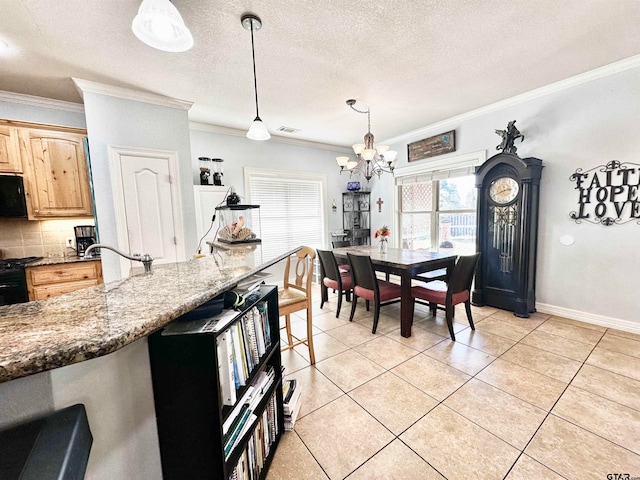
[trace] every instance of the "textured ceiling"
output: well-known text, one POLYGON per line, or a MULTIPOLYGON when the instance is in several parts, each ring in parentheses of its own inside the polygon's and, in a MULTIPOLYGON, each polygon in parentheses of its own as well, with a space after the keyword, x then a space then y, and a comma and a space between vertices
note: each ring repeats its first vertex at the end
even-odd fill
POLYGON ((70 77, 147 91, 195 103, 188 116, 193 121, 246 130, 254 115, 250 35, 239 23, 243 13, 252 12, 262 17, 263 29, 255 33, 260 114, 273 135, 280 125, 300 129, 300 133, 284 136, 341 145, 359 142, 366 129, 366 117, 349 110, 344 101, 351 97, 372 109, 372 131, 380 141, 640 53, 640 0, 426 0, 420 1, 304 0, 173 0, 196 39, 194 48, 184 53, 162 53, 139 42, 129 28, 141 0, 0 0, 0 37, 11 45, 9 52, 0 55, 0 90, 77 102, 82 101, 70 77))

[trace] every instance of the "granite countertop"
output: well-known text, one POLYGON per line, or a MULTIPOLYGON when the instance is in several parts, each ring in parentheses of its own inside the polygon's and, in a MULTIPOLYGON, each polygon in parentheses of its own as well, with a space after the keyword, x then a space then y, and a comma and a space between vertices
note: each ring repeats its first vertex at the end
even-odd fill
POLYGON ((163 327, 176 318, 234 286, 240 281, 278 262, 297 250, 263 261, 261 245, 215 248, 213 254, 184 262, 154 266, 152 272, 81 290, 50 299, 0 307, 0 383, 6 381, 79 362, 111 353, 163 327))
POLYGON ((62 264, 82 262, 95 261, 99 261, 101 257, 94 257, 86 259, 82 257, 76 255, 72 255, 63 257, 62 256, 56 257, 44 257, 38 260, 33 261, 26 264, 26 267, 32 267, 50 265, 62 264))

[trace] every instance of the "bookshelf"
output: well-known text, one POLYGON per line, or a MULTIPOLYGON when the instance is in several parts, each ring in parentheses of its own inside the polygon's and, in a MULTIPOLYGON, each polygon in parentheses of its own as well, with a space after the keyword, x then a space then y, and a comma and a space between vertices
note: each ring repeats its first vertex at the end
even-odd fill
POLYGON ((226 311, 212 318, 194 318, 188 314, 149 336, 149 351, 162 467, 164 480, 179 479, 221 479, 244 478, 243 470, 254 472, 246 478, 264 478, 284 429, 282 402, 282 375, 279 338, 277 287, 261 285, 256 299, 248 304, 242 312, 226 311))

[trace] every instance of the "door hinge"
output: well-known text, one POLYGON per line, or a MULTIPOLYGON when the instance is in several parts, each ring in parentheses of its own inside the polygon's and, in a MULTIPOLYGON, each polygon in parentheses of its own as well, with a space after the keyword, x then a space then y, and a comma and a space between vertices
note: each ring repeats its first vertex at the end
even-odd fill
POLYGON ((173 239, 174 245, 177 245, 177 239, 174 235, 173 239))
POLYGON ((168 176, 168 181, 171 186, 173 184, 173 180, 171 175, 168 176))

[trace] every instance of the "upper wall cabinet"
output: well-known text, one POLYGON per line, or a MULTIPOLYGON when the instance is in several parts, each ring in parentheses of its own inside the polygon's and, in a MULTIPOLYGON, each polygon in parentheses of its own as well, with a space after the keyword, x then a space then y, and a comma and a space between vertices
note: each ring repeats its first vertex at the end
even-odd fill
POLYGON ((20 173, 23 171, 19 148, 18 128, 5 125, 0 125, 0 173, 20 173))
POLYGON ((24 170, 25 188, 27 196, 28 215, 30 219, 40 219, 62 217, 93 216, 86 158, 84 153, 83 134, 71 132, 29 128, 20 129, 20 147, 24 170))

